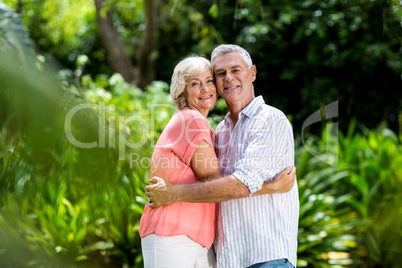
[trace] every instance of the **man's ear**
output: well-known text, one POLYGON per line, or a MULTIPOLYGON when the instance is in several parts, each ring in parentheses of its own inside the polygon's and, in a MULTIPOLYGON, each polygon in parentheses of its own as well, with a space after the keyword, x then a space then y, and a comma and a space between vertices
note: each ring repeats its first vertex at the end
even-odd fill
POLYGON ((251 71, 252 78, 252 82, 254 82, 256 80, 256 76, 257 70, 255 65, 252 66, 250 71, 251 71))

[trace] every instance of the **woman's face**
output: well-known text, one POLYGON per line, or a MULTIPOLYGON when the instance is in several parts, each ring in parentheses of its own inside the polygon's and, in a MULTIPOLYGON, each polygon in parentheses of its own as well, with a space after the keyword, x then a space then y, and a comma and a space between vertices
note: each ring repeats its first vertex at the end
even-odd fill
POLYGON ((186 89, 187 101, 190 109, 198 110, 202 114, 206 117, 208 114, 209 110, 213 108, 216 102, 217 98, 217 93, 215 85, 213 76, 210 70, 206 69, 207 70, 198 75, 190 76, 188 79, 186 89))

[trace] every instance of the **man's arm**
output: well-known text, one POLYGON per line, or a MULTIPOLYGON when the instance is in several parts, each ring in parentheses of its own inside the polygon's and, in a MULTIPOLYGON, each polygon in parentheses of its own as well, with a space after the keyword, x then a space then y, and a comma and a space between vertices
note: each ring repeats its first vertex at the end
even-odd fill
POLYGON ((145 194, 148 198, 148 205, 152 208, 160 206, 165 206, 175 202, 213 203, 227 201, 233 199, 246 197, 250 195, 249 189, 245 185, 232 175, 231 175, 208 181, 190 184, 182 184, 174 185, 160 178, 154 177, 149 180, 150 185, 145 187, 145 194))
MULTIPOLYGON (((182 184, 174 185, 169 182, 157 177, 152 177, 149 182, 151 184, 145 187, 145 194, 148 198, 148 204, 151 208, 155 208, 159 206, 165 206, 175 202, 185 202, 208 203, 224 202, 232 199, 243 198, 249 196, 250 192, 247 186, 246 186, 232 175, 212 180, 190 184, 182 184)), ((292 189, 295 179, 296 167, 288 167, 277 176, 272 182, 264 183, 263 188, 259 191, 253 194, 252 196, 287 192, 292 189)))
MULTIPOLYGON (((186 184, 182 185, 174 185, 160 178, 153 177, 149 182, 151 184, 145 187, 145 194, 148 198, 148 205, 152 208, 160 206, 165 206, 175 202, 184 202, 211 203, 227 201, 233 199, 246 197, 250 195, 249 187, 232 175, 208 181, 212 178, 217 178, 217 165, 216 156, 211 147, 200 142, 192 158, 191 163, 193 169, 203 183, 186 184)), ((262 189, 254 193, 253 196, 266 194, 283 193, 290 191, 294 185, 296 168, 294 167, 288 167, 276 176, 274 180, 268 183, 263 183, 262 189)))
POLYGON ((247 186, 252 194, 256 194, 263 186, 265 181, 271 181, 287 167, 294 165, 294 156, 293 135, 291 125, 283 113, 273 110, 274 114, 267 116, 269 114, 263 114, 255 119, 255 124, 251 130, 250 135, 246 144, 240 144, 239 151, 241 157, 236 162, 235 169, 232 174, 247 186))

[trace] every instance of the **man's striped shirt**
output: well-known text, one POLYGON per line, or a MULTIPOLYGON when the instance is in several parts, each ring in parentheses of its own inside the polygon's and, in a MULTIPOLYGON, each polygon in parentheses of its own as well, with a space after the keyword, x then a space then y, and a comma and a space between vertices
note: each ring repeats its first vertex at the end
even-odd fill
MULTIPOLYGON (((218 267, 226 267, 230 268, 245 267, 258 263, 276 259, 286 258, 296 267, 297 240, 299 207, 297 181, 292 190, 288 193, 257 196, 223 202, 218 205, 219 210, 215 248, 217 252, 218 267)), ((219 167, 222 175, 233 175, 248 187, 251 193, 258 191, 264 182, 269 182, 286 167, 294 165, 294 144, 292 127, 286 116, 279 110, 266 104, 260 95, 240 112, 238 121, 234 127, 229 113, 216 129, 216 150, 219 161, 219 167)))

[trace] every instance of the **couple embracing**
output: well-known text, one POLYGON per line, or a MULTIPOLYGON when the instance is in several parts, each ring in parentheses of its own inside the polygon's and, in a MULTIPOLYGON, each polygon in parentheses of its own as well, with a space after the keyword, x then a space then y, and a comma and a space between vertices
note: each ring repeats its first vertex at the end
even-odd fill
POLYGON ((165 165, 151 166, 150 183, 146 188, 147 201, 140 225, 140 233, 145 267, 226 267, 230 268, 245 267, 296 267, 296 260, 299 205, 297 183, 295 179, 293 130, 290 123, 282 111, 266 104, 261 96, 255 98, 253 85, 257 72, 247 51, 236 45, 220 45, 212 51, 211 62, 202 57, 190 57, 183 60, 175 67, 170 86, 171 95, 179 110, 173 116, 158 140, 152 158, 152 163, 165 163, 165 165), (226 102, 229 112, 215 130, 209 127, 206 117, 215 104, 218 93, 226 102))

